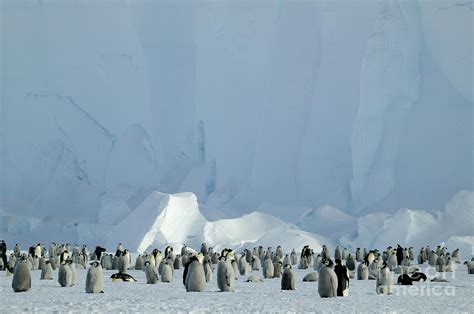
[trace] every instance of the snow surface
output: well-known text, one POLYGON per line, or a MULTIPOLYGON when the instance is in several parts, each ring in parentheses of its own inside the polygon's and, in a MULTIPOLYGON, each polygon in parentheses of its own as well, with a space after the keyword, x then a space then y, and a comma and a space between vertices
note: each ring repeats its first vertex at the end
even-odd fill
POLYGON ((296 224, 302 211, 328 205, 350 212, 396 211, 400 208, 431 210, 442 207, 457 190, 473 190, 473 123, 472 72, 473 11, 469 0, 402 1, 356 1, 101 1, 97 2, 1 0, 0 207, 7 213, 48 218, 61 225, 73 220, 95 224, 106 217, 99 215, 104 195, 118 198, 133 210, 155 189, 167 193, 192 192, 211 210, 221 211, 227 219, 260 209, 296 224), (299 208, 298 215, 288 215, 288 208, 299 208))
MULTIPOLYGON (((211 283, 206 285, 205 293, 187 293, 182 283, 182 269, 174 272, 174 280, 170 283, 159 282, 155 285, 148 285, 143 271, 130 270, 129 273, 139 281, 134 283, 113 283, 109 277, 115 271, 105 271, 105 294, 85 294, 85 287, 86 270, 77 270, 76 285, 69 288, 61 288, 57 282, 57 271, 54 272, 54 280, 40 280, 40 271, 32 271, 32 290, 24 293, 14 293, 11 287, 12 277, 7 277, 4 272, 0 272, 0 292, 2 296, 2 312, 45 312, 57 311, 104 312, 111 311, 142 312, 146 311, 175 312, 262 312, 270 313, 281 312, 316 312, 320 313, 335 312, 388 312, 392 313, 415 312, 443 313, 450 312, 470 312, 469 301, 472 297, 474 286, 474 275, 468 275, 465 265, 460 265, 452 278, 452 274, 447 275, 448 283, 414 283, 414 293, 403 294, 404 288, 395 286, 395 292, 400 288, 399 292, 389 296, 375 294, 375 280, 360 281, 351 279, 348 297, 323 299, 318 296, 318 282, 302 282, 304 275, 314 270, 295 270, 296 278, 296 291, 281 291, 280 278, 264 279, 262 283, 246 283, 244 276, 237 279, 234 293, 224 293, 218 291, 215 271, 211 283)), ((261 272, 254 271, 250 273, 262 276, 261 272)))

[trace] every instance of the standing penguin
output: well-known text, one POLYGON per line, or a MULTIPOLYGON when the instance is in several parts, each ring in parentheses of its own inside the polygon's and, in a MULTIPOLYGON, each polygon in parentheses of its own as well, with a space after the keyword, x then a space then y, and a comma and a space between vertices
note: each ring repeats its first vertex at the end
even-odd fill
POLYGON ((179 270, 182 266, 182 262, 181 255, 179 254, 177 254, 173 263, 173 268, 177 270, 179 270))
POLYGON ((103 288, 104 290, 104 277, 103 270, 101 265, 98 261, 94 261, 91 265, 87 272, 85 288, 86 293, 104 293, 103 288))
POLYGON ((402 247, 398 244, 396 251, 397 263, 397 265, 401 265, 402 262, 404 257, 404 251, 402 247))
POLYGON ((356 254, 355 258, 357 262, 361 262, 363 259, 362 254, 362 252, 359 246, 356 250, 356 254))
POLYGON ((135 270, 142 270, 143 268, 143 257, 140 255, 138 255, 137 259, 136 257, 135 266, 135 270))
POLYGON ((346 260, 346 266, 349 271, 355 271, 355 262, 353 256, 349 253, 346 260))
POLYGON ((148 261, 146 261, 144 267, 145 274, 147 282, 147 284, 155 284, 159 281, 159 277, 157 269, 148 261))
POLYGON ((387 264, 390 270, 394 270, 396 268, 397 264, 397 259, 396 252, 394 251, 392 251, 387 261, 387 264))
POLYGON ((436 270, 439 272, 445 272, 446 270, 446 262, 445 258, 443 254, 442 254, 437 258, 436 265, 436 270))
POLYGON ((319 272, 318 291, 319 295, 323 298, 330 297, 336 297, 337 293, 338 281, 337 276, 334 270, 334 266, 332 261, 328 259, 328 262, 324 265, 322 267, 319 272))
POLYGON ((274 276, 274 267, 273 263, 271 259, 266 259, 263 264, 263 277, 266 278, 273 278, 274 276))
POLYGON ((12 283, 12 287, 15 293, 16 292, 25 292, 31 289, 31 275, 29 267, 27 263, 27 259, 22 258, 17 262, 19 263, 15 266, 14 273, 12 283))
POLYGON ((382 267, 383 268, 380 268, 377 274, 376 285, 376 290, 377 294, 392 294, 393 284, 392 274, 391 273, 389 268, 387 264, 384 263, 382 267))
POLYGON ((185 272, 186 276, 184 281, 187 292, 203 292, 205 289, 205 276, 204 269, 202 263, 204 258, 201 253, 196 256, 192 256, 189 260, 185 267, 185 272))
POLYGON ((70 268, 71 278, 71 282, 70 286, 74 286, 76 281, 76 269, 74 261, 71 259, 70 258, 67 262, 67 266, 70 268))
POLYGON ((341 253, 339 246, 336 246, 334 255, 335 261, 336 259, 340 259, 342 258, 341 253))
POLYGON ((52 280, 53 278, 53 269, 51 264, 50 261, 45 261, 41 270, 41 275, 40 279, 43 280, 52 280))
POLYGON ((286 264, 282 275, 281 286, 281 290, 294 290, 296 289, 295 284, 296 280, 295 279, 295 275, 290 264, 286 264))
POLYGON ((433 250, 430 254, 428 262, 429 262, 429 265, 433 267, 436 266, 436 263, 438 259, 438 256, 433 250))
MULTIPOLYGON (((206 282, 211 282, 212 280, 212 262, 209 256, 207 256, 204 258, 204 262, 203 266, 205 275, 206 282)), ((246 264, 246 261, 245 262, 246 264)))
POLYGON ((277 255, 280 259, 283 258, 284 254, 283 250, 281 246, 277 246, 276 253, 275 251, 276 257, 277 255))
POLYGON ((337 291, 337 296, 348 296, 349 290, 349 271, 347 267, 343 265, 340 259, 336 259, 336 266, 334 267, 334 271, 336 274, 338 282, 337 291))
POLYGON ((297 258, 297 254, 295 250, 296 249, 293 249, 290 255, 291 263, 291 265, 296 265, 298 263, 297 258))
MULTIPOLYGON (((274 278, 279 278, 281 277, 282 269, 282 262, 280 261, 276 262, 274 262, 274 278)), ((291 264, 286 264, 289 265, 291 264)))
POLYGON ((161 276, 161 281, 164 282, 168 283, 172 282, 173 278, 173 261, 171 258, 167 258, 162 267, 161 276))
POLYGON ((118 258, 118 269, 119 273, 127 273, 127 272, 130 267, 130 255, 128 250, 126 248, 120 255, 118 258))
POLYGON ((221 256, 221 260, 218 264, 217 271, 217 281, 218 287, 221 291, 230 292, 234 292, 234 286, 235 276, 233 268, 231 264, 234 255, 232 251, 230 251, 225 254, 225 256, 221 256))
POLYGON ((68 264, 67 261, 62 261, 59 268, 58 275, 58 280, 59 284, 63 287, 70 287, 72 284, 72 274, 71 269, 68 264))

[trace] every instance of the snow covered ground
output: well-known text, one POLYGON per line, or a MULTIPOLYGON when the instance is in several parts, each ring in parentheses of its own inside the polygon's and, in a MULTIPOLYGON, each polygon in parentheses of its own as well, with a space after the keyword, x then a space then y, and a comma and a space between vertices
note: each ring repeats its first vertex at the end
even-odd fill
MULTIPOLYGON (((12 277, 7 277, 4 272, 0 272, 0 290, 2 297, 2 312, 33 311, 37 312, 68 311, 101 311, 118 311, 209 312, 227 312, 231 311, 248 312, 353 312, 357 311, 368 312, 471 312, 470 304, 474 290, 474 275, 468 275, 465 266, 461 265, 454 274, 447 273, 448 283, 416 283, 407 291, 404 286, 395 286, 393 295, 376 295, 374 280, 362 281, 350 280, 350 296, 343 298, 322 299, 318 296, 318 282, 308 283, 302 281, 303 276, 312 270, 295 270, 297 279, 295 291, 280 291, 280 278, 265 280, 261 283, 246 283, 243 276, 236 283, 236 291, 232 293, 218 292, 215 273, 211 284, 207 284, 206 291, 202 293, 187 293, 182 283, 182 270, 175 270, 173 283, 159 283, 155 285, 147 285, 144 272, 133 270, 128 272, 139 281, 132 283, 113 283, 109 277, 114 271, 105 271, 105 294, 86 294, 84 289, 86 270, 77 270, 77 286, 62 289, 57 282, 57 270, 54 275, 54 281, 40 281, 40 271, 33 271, 32 276, 32 289, 25 293, 14 293, 11 287, 12 277)), ((261 271, 251 273, 261 275, 261 271)))

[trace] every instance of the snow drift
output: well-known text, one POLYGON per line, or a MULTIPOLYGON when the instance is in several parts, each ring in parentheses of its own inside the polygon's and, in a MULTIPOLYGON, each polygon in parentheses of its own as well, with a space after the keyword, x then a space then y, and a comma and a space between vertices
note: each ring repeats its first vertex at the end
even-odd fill
POLYGON ((110 229, 108 233, 104 234, 108 248, 113 248, 120 242, 129 249, 141 253, 152 247, 162 248, 169 244, 178 249, 184 244, 197 249, 203 241, 218 250, 227 247, 235 249, 240 249, 260 245, 268 246, 281 245, 287 250, 300 249, 305 245, 310 245, 315 249, 320 250, 323 242, 330 245, 331 241, 321 236, 300 230, 294 226, 288 224, 277 218, 267 214, 256 212, 233 219, 224 219, 208 222, 200 212, 196 196, 192 193, 166 194, 154 191, 148 198, 118 224, 110 229))

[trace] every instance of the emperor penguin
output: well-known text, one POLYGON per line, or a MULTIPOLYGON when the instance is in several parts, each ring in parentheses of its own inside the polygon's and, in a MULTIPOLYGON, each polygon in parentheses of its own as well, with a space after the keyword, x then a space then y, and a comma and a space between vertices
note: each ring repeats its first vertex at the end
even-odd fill
POLYGON ((59 267, 58 276, 58 280, 59 284, 63 287, 68 287, 72 286, 72 272, 70 267, 69 266, 67 261, 63 260, 60 265, 59 267))
POLYGON ((406 252, 404 257, 401 263, 402 266, 410 266, 411 264, 411 260, 408 252, 406 252))
POLYGON ((260 258, 259 260, 258 256, 254 255, 252 258, 252 270, 259 271, 260 271, 261 265, 260 258))
POLYGON ((329 259, 328 247, 324 244, 323 245, 321 253, 322 260, 326 261, 327 260, 329 259))
POLYGON ((60 257, 60 264, 64 261, 69 259, 69 252, 66 250, 65 250, 61 252, 60 257))
MULTIPOLYGON (((298 263, 297 258, 297 254, 295 250, 296 249, 293 249, 290 255, 291 263, 291 265, 296 265, 298 263)), ((284 265, 286 265, 285 262, 284 263, 283 261, 284 265)))
POLYGON ((100 261, 101 263, 102 268, 108 270, 112 270, 113 268, 113 262, 114 256, 113 258, 112 254, 107 254, 103 255, 100 261))
POLYGON ((410 260, 413 261, 415 260, 415 256, 414 249, 413 247, 409 247, 408 251, 409 257, 410 260))
POLYGON ((245 260, 246 258, 247 263, 251 263, 252 258, 252 254, 250 250, 246 249, 244 250, 245 256, 245 260))
POLYGON ((212 264, 218 264, 219 260, 219 254, 216 252, 214 252, 211 256, 211 260, 212 264))
POLYGON ((274 267, 273 263, 271 259, 266 259, 263 264, 263 277, 266 278, 273 278, 274 276, 274 267))
POLYGON ((334 271, 336 274, 338 282, 337 289, 337 296, 348 296, 349 290, 349 271, 345 265, 343 265, 341 260, 337 258, 336 262, 336 266, 334 267, 334 271))
POLYGON ((443 254, 442 254, 437 258, 436 265, 436 270, 439 272, 446 272, 446 262, 445 258, 443 254))
POLYGON ((91 265, 87 272, 85 288, 86 293, 104 293, 104 277, 103 270, 101 264, 97 261, 95 261, 90 264, 91 265))
POLYGON ((12 287, 14 292, 25 292, 31 289, 31 275, 29 267, 27 264, 27 260, 23 258, 20 258, 16 266, 15 266, 12 283, 12 287))
POLYGON ((345 247, 344 246, 342 253, 342 260, 346 260, 349 254, 349 252, 347 248, 345 247))
POLYGON ((468 274, 474 274, 474 261, 465 261, 463 264, 467 266, 467 270, 468 274))
POLYGON ((425 255, 424 249, 422 248, 421 247, 420 253, 418 255, 418 264, 424 264, 425 260, 426 261, 424 257, 425 255))
POLYGON ((169 255, 169 258, 167 258, 163 265, 161 273, 161 281, 164 282, 168 283, 172 282, 173 278, 173 261, 171 257, 169 255))
POLYGON ((211 263, 212 265, 212 262, 208 255, 204 257, 203 265, 205 276, 206 282, 211 282, 212 280, 212 272, 213 274, 211 263))
POLYGON ((275 253, 280 259, 283 258, 284 254, 283 250, 281 246, 277 246, 277 248, 275 252, 275 253))
POLYGON ((357 270, 357 279, 360 280, 368 280, 369 278, 369 273, 367 265, 363 262, 362 262, 358 265, 357 270))
POLYGON ((355 271, 355 262, 353 256, 349 253, 347 257, 345 265, 349 271, 355 271))
POLYGON ((208 254, 208 250, 207 245, 206 243, 203 243, 202 242, 200 251, 204 256, 208 254))
POLYGON ((140 255, 138 255, 137 259, 136 257, 135 266, 135 270, 142 270, 143 266, 143 257, 140 255))
POLYGON ((39 257, 35 255, 31 259, 32 266, 32 270, 38 270, 39 268, 39 257))
POLYGON ((53 269, 51 265, 50 261, 45 261, 41 270, 41 275, 40 279, 43 280, 52 280, 53 278, 53 269))
POLYGON ((116 250, 115 257, 120 257, 122 254, 124 250, 123 245, 122 247, 122 243, 119 243, 116 250))
POLYGON ((173 263, 173 268, 177 270, 179 270, 182 266, 182 262, 181 255, 179 254, 177 254, 173 263))
POLYGON ((159 277, 157 269, 149 262, 151 261, 146 261, 144 266, 145 276, 146 276, 147 284, 155 284, 159 281, 159 277))
POLYGON ((38 243, 35 247, 34 251, 34 255, 39 258, 40 257, 42 256, 42 247, 40 243, 38 243))
POLYGON ((248 274, 251 270, 249 263, 247 262, 246 255, 243 255, 240 259, 239 272, 241 276, 247 276, 248 274))
POLYGON ((219 290, 225 292, 234 292, 234 286, 235 276, 233 268, 231 262, 234 256, 233 252, 230 251, 225 254, 225 256, 221 256, 221 260, 218 264, 217 269, 217 282, 219 290))
POLYGON ((231 260, 231 266, 233 267, 234 275, 235 280, 238 280, 239 276, 239 271, 237 261, 235 260, 235 256, 234 259, 231 260))
POLYGON ((438 259, 438 255, 433 251, 432 251, 429 257, 429 265, 433 267, 436 266, 437 261, 438 259))
POLYGON ((313 269, 317 271, 319 271, 321 267, 322 263, 322 259, 321 254, 318 254, 315 259, 313 265, 313 269))
POLYGON ((393 286, 393 282, 392 275, 389 268, 387 264, 383 264, 382 268, 380 268, 377 275, 376 284, 376 293, 379 294, 392 294, 393 286))
POLYGON ((330 297, 337 297, 337 292, 338 282, 336 274, 334 270, 334 266, 332 261, 328 260, 322 267, 319 272, 318 289, 319 296, 323 298, 330 297))
POLYGON ((185 278, 185 286, 187 292, 203 292, 205 289, 205 275, 203 265, 203 261, 204 257, 201 253, 196 256, 192 256, 186 265, 185 270, 186 275, 185 278))
POLYGON ((397 265, 397 259, 396 252, 394 251, 392 251, 386 263, 390 270, 394 270, 397 265))
POLYGON ((290 264, 286 264, 282 275, 281 286, 281 290, 294 290, 296 289, 295 284, 296 278, 295 280, 295 275, 290 264))
POLYGON ((181 256, 185 256, 187 253, 187 248, 186 244, 182 244, 184 245, 181 247, 181 256))
MULTIPOLYGON (((282 265, 283 265, 281 261, 277 261, 279 262, 274 262, 274 278, 279 278, 281 277, 282 269, 282 265)), ((290 265, 292 264, 288 264, 286 265, 290 265)))
POLYGON ((459 248, 457 248, 452 252, 451 256, 452 260, 456 263, 460 263, 459 258, 459 248))
POLYGON ((446 261, 446 272, 454 272, 456 268, 455 262, 452 259, 452 257, 448 257, 446 261))
POLYGON ((67 260, 67 265, 70 269, 71 277, 71 286, 74 286, 76 281, 76 267, 74 261, 72 259, 68 259, 70 260, 67 260))
POLYGON ((264 252, 263 250, 263 246, 259 246, 257 251, 257 255, 260 260, 262 260, 264 252))
POLYGON ((129 268, 130 268, 130 255, 128 250, 126 249, 125 249, 118 259, 118 271, 121 273, 127 273, 129 268))
POLYGON ((290 257, 287 253, 284 258, 282 264, 283 262, 283 265, 289 264, 292 265, 292 262, 290 257))
POLYGON ((173 247, 169 245, 165 248, 165 254, 164 259, 168 259, 169 257, 173 262, 175 258, 173 251, 173 247))
POLYGON ((357 246, 356 250, 356 254, 355 258, 357 262, 361 262, 363 260, 362 256, 362 252, 359 246, 358 248, 357 246))
POLYGON ((14 251, 13 252, 15 256, 19 257, 21 254, 21 249, 19 244, 17 242, 14 248, 14 251))
POLYGON ((318 281, 319 277, 319 273, 317 272, 311 272, 307 274, 306 274, 303 279, 304 282, 314 282, 318 281))

